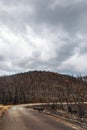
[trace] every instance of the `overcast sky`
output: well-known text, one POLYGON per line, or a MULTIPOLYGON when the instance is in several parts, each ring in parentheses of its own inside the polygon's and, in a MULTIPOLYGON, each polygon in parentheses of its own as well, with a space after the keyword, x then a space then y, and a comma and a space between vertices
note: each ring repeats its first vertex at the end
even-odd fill
POLYGON ((44 70, 57 72, 61 73, 72 74, 77 74, 81 73, 83 74, 87 74, 87 0, 0 0, 0 75, 7 74, 17 73, 26 71, 35 70, 44 70))

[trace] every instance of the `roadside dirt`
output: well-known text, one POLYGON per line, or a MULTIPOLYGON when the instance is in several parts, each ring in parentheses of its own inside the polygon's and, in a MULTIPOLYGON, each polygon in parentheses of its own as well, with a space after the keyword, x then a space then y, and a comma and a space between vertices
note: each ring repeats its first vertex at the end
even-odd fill
POLYGON ((46 110, 42 113, 49 115, 47 116, 50 116, 54 119, 59 122, 61 122, 65 125, 70 126, 70 127, 75 129, 78 130, 87 130, 87 126, 84 124, 76 120, 71 119, 70 116, 71 115, 66 115, 63 111, 59 111, 59 113, 55 114, 50 111, 46 110))
POLYGON ((8 106, 0 105, 0 117, 4 116, 2 115, 12 106, 8 105, 8 106))

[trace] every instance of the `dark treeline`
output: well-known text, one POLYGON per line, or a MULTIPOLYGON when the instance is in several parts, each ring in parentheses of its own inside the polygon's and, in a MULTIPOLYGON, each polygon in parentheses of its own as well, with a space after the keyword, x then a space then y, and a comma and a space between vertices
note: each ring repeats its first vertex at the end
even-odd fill
POLYGON ((66 102, 68 103, 73 102, 77 102, 81 103, 85 101, 87 101, 87 83, 83 81, 72 76, 68 76, 55 73, 51 72, 50 72, 32 71, 34 72, 30 72, 18 74, 17 75, 0 77, 0 104, 15 104, 24 103, 41 102, 60 102, 62 105, 62 102, 66 102))

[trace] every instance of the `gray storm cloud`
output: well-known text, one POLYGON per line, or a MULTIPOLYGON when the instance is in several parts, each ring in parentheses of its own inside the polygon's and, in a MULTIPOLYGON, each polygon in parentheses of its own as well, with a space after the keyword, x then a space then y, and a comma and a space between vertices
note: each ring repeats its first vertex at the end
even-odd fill
POLYGON ((0 3, 0 74, 8 74, 20 72, 30 70, 48 70, 67 73, 86 73, 87 67, 87 61, 86 63, 87 55, 87 2, 84 0, 72 0, 74 1, 66 0, 33 0, 35 1, 29 0, 18 0, 20 1, 14 0, 9 1, 5 0, 1 0, 0 3))

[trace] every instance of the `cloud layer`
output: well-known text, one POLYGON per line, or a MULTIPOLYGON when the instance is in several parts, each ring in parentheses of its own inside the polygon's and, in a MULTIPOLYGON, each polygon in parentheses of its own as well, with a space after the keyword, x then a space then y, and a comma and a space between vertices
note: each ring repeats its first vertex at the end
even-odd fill
POLYGON ((69 73, 74 74, 81 73, 86 74, 87 72, 87 61, 86 63, 87 55, 87 2, 84 0, 72 0, 74 1, 66 0, 33 0, 35 1, 29 0, 18 0, 20 1, 14 0, 9 1, 5 0, 1 0, 0 3, 0 75, 7 74, 22 72, 30 70, 47 70, 59 72, 64 73, 69 73))

